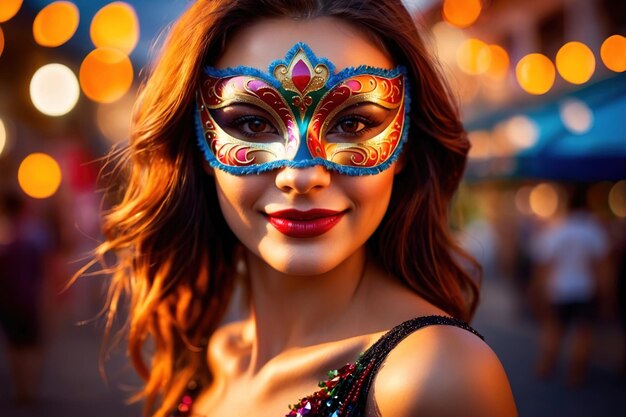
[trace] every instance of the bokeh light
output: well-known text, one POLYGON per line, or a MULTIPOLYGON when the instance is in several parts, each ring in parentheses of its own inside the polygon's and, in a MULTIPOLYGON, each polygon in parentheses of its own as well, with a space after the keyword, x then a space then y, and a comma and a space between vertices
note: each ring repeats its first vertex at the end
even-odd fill
POLYGON ((529 200, 531 209, 534 214, 542 218, 548 218, 554 216, 558 210, 559 202, 559 195, 558 191, 554 185, 549 183, 543 183, 534 187, 530 193, 530 197, 529 200))
POLYGON ((568 98, 559 105, 560 117, 565 127, 571 132, 577 134, 583 134, 588 132, 591 128, 593 124, 593 115, 592 111, 586 103, 580 100, 572 98, 568 98))
POLYGON ((602 43, 600 52, 602 61, 608 69, 617 72, 622 72, 626 71, 626 37, 619 35, 613 35, 609 37, 602 43))
POLYGON ((131 91, 113 104, 99 104, 97 111, 96 120, 98 128, 105 138, 112 143, 118 143, 127 140, 129 137, 133 106, 135 101, 135 95, 131 91))
POLYGON ((0 56, 2 55, 4 48, 5 41, 4 40, 4 34, 2 29, 0 26, 0 56))
POLYGON ((508 140, 515 148, 520 150, 529 148, 536 144, 539 136, 539 128, 537 124, 529 118, 522 115, 518 115, 509 119, 504 126, 506 136, 508 140))
POLYGON ((522 89, 531 94, 539 95, 544 94, 550 90, 554 83, 556 75, 555 67, 551 61, 544 55, 537 53, 533 53, 525 56, 519 61, 516 67, 516 74, 517 80, 522 89))
POLYGON ((491 144, 492 140, 490 132, 486 130, 476 130, 468 133, 468 138, 472 145, 469 152, 469 158, 474 159, 487 159, 492 156, 491 153, 491 144))
POLYGON ((456 54, 459 47, 467 38, 462 30, 440 21, 433 26, 431 31, 433 35, 435 42, 438 58, 439 56, 439 60, 448 64, 452 64, 456 62, 456 54))
POLYGON ((79 74, 80 84, 83 91, 88 97, 94 101, 102 103, 109 103, 117 100, 123 96, 131 87, 133 79, 133 68, 130 59, 123 53, 117 49, 109 48, 98 48, 86 56, 81 65, 79 74))
POLYGON ((4 22, 7 21, 16 15, 22 5, 23 0, 0 0, 0 22, 4 22))
POLYGON ((609 206, 612 212, 617 216, 622 218, 626 218, 626 180, 623 180, 616 183, 611 189, 608 196, 609 202, 609 206))
POLYGON ((75 33, 79 22, 79 10, 76 5, 68 1, 56 1, 43 8, 37 15, 33 23, 33 35, 35 40, 39 45, 47 47, 56 47, 61 45, 68 41, 75 33))
POLYGON ((1 156, 5 148, 7 141, 7 130, 2 119, 0 119, 0 154, 1 156))
POLYGON ((445 21, 457 27, 464 28, 473 24, 478 18, 482 8, 480 0, 444 0, 442 11, 442 15, 445 21))
POLYGON ((491 51, 488 45, 480 40, 471 38, 465 41, 458 48, 456 56, 459 68, 465 73, 473 75, 481 74, 487 71, 491 63, 491 51))
POLYGON ((116 48, 128 55, 135 47, 139 38, 139 22, 135 11, 133 7, 127 3, 119 1, 108 4, 100 9, 95 15, 91 23, 90 30, 90 34, 92 41, 97 48, 106 47, 116 48))
POLYGON ((609 192, 609 206, 612 212, 618 217, 626 217, 626 180, 622 180, 615 183, 609 192))
POLYGON ((25 193, 31 197, 41 199, 52 196, 60 186, 62 178, 61 170, 58 163, 50 156, 44 153, 34 153, 27 156, 21 163, 18 170, 18 181, 20 186, 25 193))
POLYGON ((509 56, 505 49, 498 45, 489 45, 490 55, 490 63, 484 75, 486 75, 495 80, 501 80, 505 78, 508 72, 510 61, 509 56))
POLYGON ((515 198, 515 205, 517 209, 520 213, 525 215, 529 215, 534 214, 530 205, 530 197, 533 187, 531 186, 523 186, 516 191, 515 198))
POLYGON ((64 115, 73 109, 77 102, 80 94, 78 82, 73 72, 67 66, 56 63, 52 63, 44 66, 37 70, 31 79, 30 88, 30 93, 31 99, 35 107, 41 112, 50 116, 59 116, 64 115))
POLYGON ((572 41, 567 43, 560 48, 556 56, 556 66, 558 71, 562 78, 571 83, 576 84, 582 84, 588 81, 595 71, 595 58, 590 48, 581 42, 572 41))

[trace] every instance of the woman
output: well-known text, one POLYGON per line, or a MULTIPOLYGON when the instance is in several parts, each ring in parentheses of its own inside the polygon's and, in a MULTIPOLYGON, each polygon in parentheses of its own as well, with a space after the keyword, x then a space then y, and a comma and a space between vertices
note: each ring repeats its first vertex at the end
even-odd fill
POLYGON ((129 349, 136 368, 147 384, 139 396, 146 399, 145 415, 247 416, 251 415, 516 416, 508 381, 496 356, 461 320, 469 321, 477 303, 477 285, 459 265, 463 255, 447 231, 447 206, 461 178, 469 145, 457 114, 410 17, 400 1, 235 1, 198 1, 178 20, 138 101, 128 156, 131 166, 123 200, 106 216, 104 228, 107 238, 98 253, 117 252, 118 260, 110 290, 110 319, 115 315, 123 291, 130 292, 129 349), (238 277, 245 292, 250 316, 225 325, 224 317, 238 277), (143 348, 151 340, 150 362, 145 362, 143 348))

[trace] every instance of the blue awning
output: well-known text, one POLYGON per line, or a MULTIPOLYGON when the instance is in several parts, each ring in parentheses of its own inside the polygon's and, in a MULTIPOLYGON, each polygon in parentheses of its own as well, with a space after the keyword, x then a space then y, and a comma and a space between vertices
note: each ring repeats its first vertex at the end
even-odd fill
MULTIPOLYGON (((549 102, 519 111, 508 109, 467 124, 468 130, 493 128, 496 123, 514 115, 524 115, 537 125, 539 135, 533 146, 520 152, 512 158, 511 168, 504 177, 586 181, 617 180, 626 178, 626 72, 598 82, 572 93, 553 98, 549 102), (581 101, 590 109, 593 119, 590 129, 584 133, 574 133, 566 127, 561 117, 561 106, 567 100, 572 98, 581 101)), ((475 176, 476 170, 470 165, 485 163, 470 161, 469 176, 475 176)))

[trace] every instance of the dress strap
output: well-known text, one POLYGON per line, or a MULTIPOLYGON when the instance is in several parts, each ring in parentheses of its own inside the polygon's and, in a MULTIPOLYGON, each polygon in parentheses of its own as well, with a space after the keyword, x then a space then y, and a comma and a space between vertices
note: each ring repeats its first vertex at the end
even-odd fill
POLYGON ((472 333, 484 340, 484 337, 465 322, 448 316, 431 315, 414 318, 404 322, 391 329, 368 349, 362 355, 357 362, 357 370, 349 380, 351 380, 344 389, 344 400, 339 409, 337 416, 356 417, 363 417, 371 385, 378 371, 388 355, 402 340, 421 328, 433 325, 445 325, 459 327, 472 333))
POLYGON ((360 360, 363 363, 367 365, 359 395, 358 403, 362 402, 364 407, 374 378, 389 353, 404 339, 416 331, 424 327, 435 325, 445 325, 458 327, 474 334, 484 340, 483 336, 465 322, 452 317, 435 315, 419 317, 406 321, 393 328, 384 335, 365 352, 360 360))

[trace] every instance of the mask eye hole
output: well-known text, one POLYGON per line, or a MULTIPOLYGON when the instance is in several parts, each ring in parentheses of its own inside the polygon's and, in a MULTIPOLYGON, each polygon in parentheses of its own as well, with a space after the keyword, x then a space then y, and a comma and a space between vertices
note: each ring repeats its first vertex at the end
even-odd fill
POLYGON ((328 125, 328 129, 323 133, 327 142, 331 143, 354 142, 361 142, 369 139, 375 136, 384 130, 392 121, 397 111, 388 109, 374 103, 365 102, 353 105, 339 112, 331 121, 328 125))
POLYGON ((268 112, 254 105, 235 103, 222 108, 211 110, 211 115, 217 124, 227 133, 235 138, 247 141, 260 143, 281 142, 284 140, 284 135, 279 126, 282 126, 268 112))

